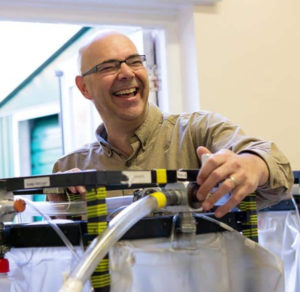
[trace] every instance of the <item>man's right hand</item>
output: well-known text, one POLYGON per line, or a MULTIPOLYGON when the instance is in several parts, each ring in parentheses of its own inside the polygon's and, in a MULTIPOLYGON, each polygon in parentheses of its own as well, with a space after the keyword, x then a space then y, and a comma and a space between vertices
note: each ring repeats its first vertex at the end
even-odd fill
MULTIPOLYGON (((79 193, 81 198, 81 199, 85 200, 86 194, 86 188, 83 186, 69 186, 68 189, 70 192, 74 194, 79 193)), ((48 194, 47 196, 47 200, 50 201, 56 202, 65 201, 63 197, 59 194, 48 194)), ((82 171, 78 168, 74 168, 64 172, 57 172, 54 174, 65 173, 75 172, 79 172, 82 171)))

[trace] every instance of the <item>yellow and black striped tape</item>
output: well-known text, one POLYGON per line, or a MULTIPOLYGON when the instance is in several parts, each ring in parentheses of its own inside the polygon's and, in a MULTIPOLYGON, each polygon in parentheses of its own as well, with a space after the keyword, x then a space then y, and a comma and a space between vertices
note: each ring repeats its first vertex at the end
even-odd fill
POLYGON ((109 268, 109 262, 108 258, 104 258, 97 267, 95 271, 96 272, 101 273, 106 272, 109 268))
POLYGON ((107 222, 88 222, 87 224, 88 234, 91 235, 98 235, 103 233, 107 227, 107 222))
POLYGON ((87 212, 90 217, 94 217, 103 216, 107 214, 107 212, 106 203, 102 203, 93 205, 89 205, 89 201, 87 207, 87 212))
POLYGON ((256 201, 247 201, 249 202, 245 201, 247 202, 242 201, 240 204, 240 209, 247 210, 255 210, 256 212, 256 201))
POLYGON ((249 238, 253 237, 254 236, 255 238, 258 232, 258 228, 250 228, 248 229, 243 229, 243 235, 249 238))
POLYGON ((249 223, 248 224, 255 226, 257 226, 258 221, 257 218, 257 214, 250 214, 249 219, 245 224, 249 223))
POLYGON ((242 227, 243 225, 242 231, 243 235, 255 241, 258 241, 258 237, 257 218, 257 211, 256 198, 256 194, 249 194, 249 195, 244 198, 244 199, 239 205, 240 210, 248 212, 249 216, 249 219, 245 222, 243 222, 242 227))
MULTIPOLYGON (((93 235, 97 236, 103 233, 106 229, 108 224, 106 219, 107 213, 107 207, 105 202, 106 196, 106 188, 104 187, 89 189, 86 194, 88 223, 87 224, 88 235, 93 235)), ((109 289, 110 284, 109 267, 109 261, 107 257, 102 259, 91 277, 91 282, 93 287, 97 292, 97 288, 101 289, 105 288, 109 289)))
POLYGON ((100 199, 106 199, 107 192, 105 187, 100 187, 98 188, 93 188, 87 192, 87 196, 86 197, 87 201, 99 200, 100 199))
POLYGON ((95 288, 101 288, 106 287, 110 285, 110 275, 108 274, 103 274, 101 275, 97 274, 93 274, 91 277, 92 286, 95 288))

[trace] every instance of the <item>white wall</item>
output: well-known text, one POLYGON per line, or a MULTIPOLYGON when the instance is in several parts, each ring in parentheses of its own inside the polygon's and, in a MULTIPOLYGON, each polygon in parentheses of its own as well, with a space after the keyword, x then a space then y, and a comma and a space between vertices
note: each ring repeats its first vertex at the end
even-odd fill
POLYGON ((300 0, 272 1, 248 0, 239 1, 233 0, 225 0, 211 7, 194 8, 195 32, 197 49, 201 108, 219 112, 236 122, 240 123, 247 133, 265 138, 274 141, 288 157, 294 170, 300 170, 300 0))

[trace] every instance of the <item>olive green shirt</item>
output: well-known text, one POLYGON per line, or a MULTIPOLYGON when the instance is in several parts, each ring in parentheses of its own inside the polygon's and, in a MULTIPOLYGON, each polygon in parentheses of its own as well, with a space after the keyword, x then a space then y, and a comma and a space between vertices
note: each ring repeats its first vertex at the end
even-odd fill
POLYGON ((64 171, 74 168, 85 170, 89 169, 104 170, 147 170, 160 168, 171 169, 200 169, 200 163, 196 153, 197 146, 205 146, 213 153, 221 149, 229 149, 236 153, 249 152, 260 156, 266 163, 269 169, 270 175, 268 183, 257 190, 258 196, 258 207, 262 208, 275 203, 286 197, 293 182, 293 177, 289 162, 286 158, 278 149, 274 143, 247 136, 241 128, 218 114, 204 111, 197 112, 189 114, 185 113, 176 115, 164 114, 154 105, 150 105, 148 114, 144 122, 135 132, 130 141, 133 151, 130 156, 126 156, 107 142, 107 134, 103 123, 97 128, 96 135, 98 141, 88 145, 61 158, 54 165, 53 172, 64 171))

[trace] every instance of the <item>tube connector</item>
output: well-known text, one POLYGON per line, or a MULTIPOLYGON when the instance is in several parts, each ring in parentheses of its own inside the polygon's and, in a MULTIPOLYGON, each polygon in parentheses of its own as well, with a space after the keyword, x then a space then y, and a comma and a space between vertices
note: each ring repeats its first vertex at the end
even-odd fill
POLYGON ((165 194, 161 192, 155 192, 148 195, 156 199, 157 203, 157 208, 162 208, 166 206, 167 202, 167 198, 165 194))

